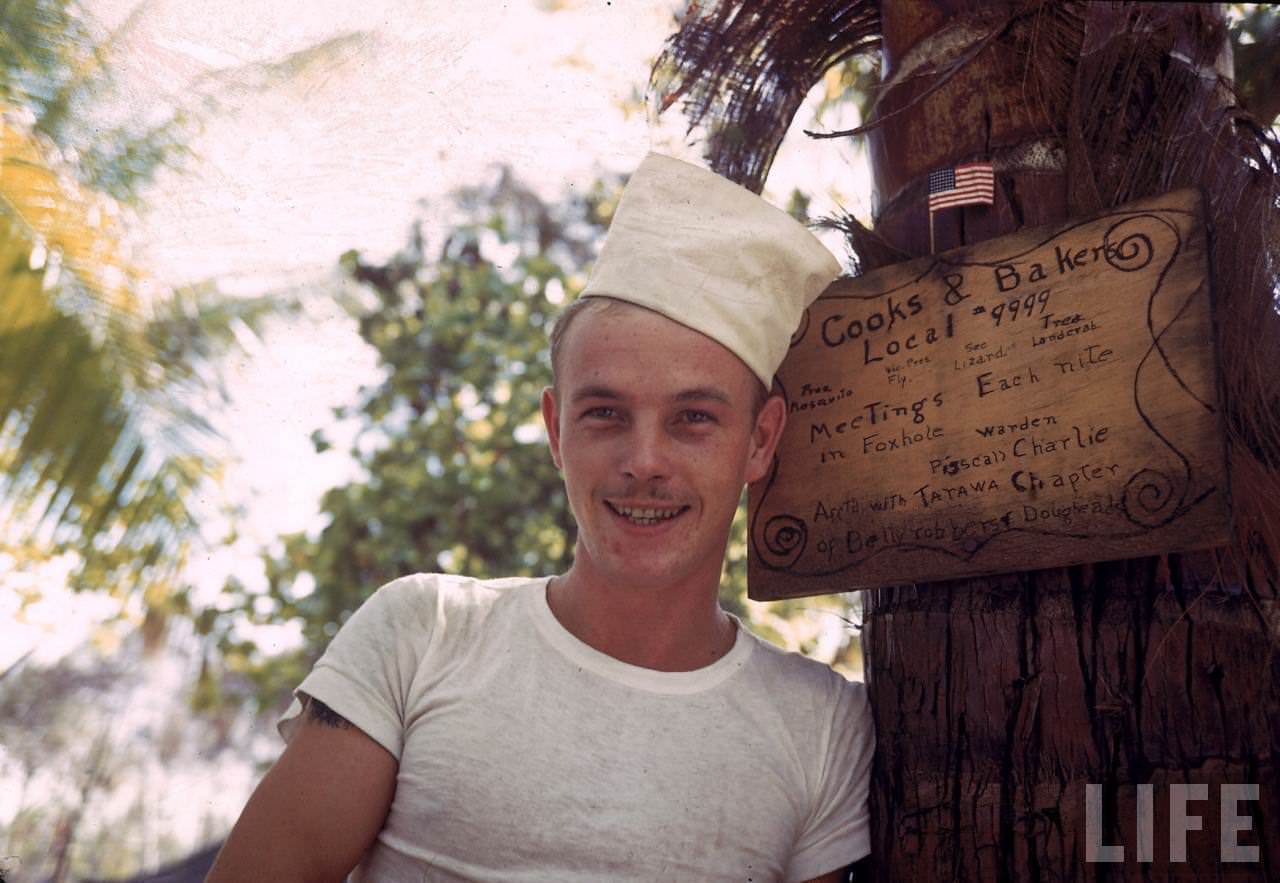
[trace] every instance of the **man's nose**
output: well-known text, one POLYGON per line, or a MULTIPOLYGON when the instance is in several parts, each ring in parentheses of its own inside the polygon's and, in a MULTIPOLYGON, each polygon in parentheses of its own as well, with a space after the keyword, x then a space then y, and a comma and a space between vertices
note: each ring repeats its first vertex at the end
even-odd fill
POLYGON ((668 478, 671 473, 671 457, 670 438, 662 426, 645 422, 635 426, 623 453, 622 466, 624 474, 630 479, 646 481, 668 478))

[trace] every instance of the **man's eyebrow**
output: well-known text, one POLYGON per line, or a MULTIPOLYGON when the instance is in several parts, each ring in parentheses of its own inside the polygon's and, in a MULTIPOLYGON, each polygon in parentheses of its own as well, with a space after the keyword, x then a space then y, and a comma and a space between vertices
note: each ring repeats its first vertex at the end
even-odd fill
POLYGON ((675 400, 680 402, 712 400, 728 405, 733 403, 728 393, 716 387, 710 386, 703 386, 681 391, 675 396, 675 400))
MULTIPOLYGON (((728 405, 732 405, 732 399, 728 393, 718 387, 712 386, 699 386, 680 391, 673 396, 673 400, 680 402, 703 401, 714 401, 728 405)), ((574 403, 588 399, 620 400, 625 397, 613 388, 602 385, 589 385, 574 390, 570 396, 570 401, 574 403)))
POLYGON ((570 402, 576 402, 587 399, 607 399, 616 400, 622 397, 617 391, 609 387, 601 385, 590 385, 574 390, 570 398, 570 402))

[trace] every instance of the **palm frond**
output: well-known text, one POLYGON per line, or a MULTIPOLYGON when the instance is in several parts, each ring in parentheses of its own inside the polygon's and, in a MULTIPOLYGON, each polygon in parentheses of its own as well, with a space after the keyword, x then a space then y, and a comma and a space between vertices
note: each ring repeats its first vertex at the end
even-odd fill
POLYGON ((714 171, 758 193, 762 188, 776 151, 807 92, 834 64, 879 49, 880 5, 872 0, 775 0, 767 4, 743 0, 693 2, 652 69, 649 86, 652 112, 659 116, 677 106, 687 122, 686 134, 701 138, 706 162, 714 171))
POLYGON ((62 158, 59 149, 23 120, 25 115, 18 109, 0 107, 0 208, 21 227, 32 245, 32 270, 42 269, 52 257, 80 278, 85 290, 108 309, 134 313, 137 307, 135 298, 141 282, 140 273, 126 260, 118 224, 119 206, 111 198, 84 188, 62 158))

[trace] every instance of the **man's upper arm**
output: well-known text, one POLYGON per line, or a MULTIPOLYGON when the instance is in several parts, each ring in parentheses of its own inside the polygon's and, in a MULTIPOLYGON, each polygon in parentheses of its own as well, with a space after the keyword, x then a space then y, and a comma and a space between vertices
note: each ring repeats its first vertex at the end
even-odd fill
POLYGON ((835 870, 803 882, 805 883, 862 883, 870 880, 871 862, 870 855, 842 869, 835 870))
POLYGON ((395 793, 397 761, 385 748, 318 700, 307 698, 303 719, 286 749, 256 789, 234 827, 207 880, 216 883, 269 879, 276 882, 341 880, 355 866, 381 830, 395 793))
POLYGON ((813 878, 803 883, 846 883, 847 879, 847 871, 842 870, 838 871, 833 871, 818 877, 813 878))

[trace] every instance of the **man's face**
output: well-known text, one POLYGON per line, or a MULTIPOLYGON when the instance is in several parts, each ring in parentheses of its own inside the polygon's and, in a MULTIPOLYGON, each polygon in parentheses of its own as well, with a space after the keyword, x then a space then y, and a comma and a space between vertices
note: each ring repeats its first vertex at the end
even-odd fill
POLYGON ((553 459, 564 474, 569 501, 580 529, 574 567, 577 573, 614 584, 663 589, 717 585, 730 526, 744 483, 762 478, 768 468, 786 415, 781 399, 771 398, 757 416, 752 414, 757 379, 737 357, 712 339, 651 311, 624 304, 579 315, 567 332, 558 367, 558 391, 545 390, 542 403, 553 459))

